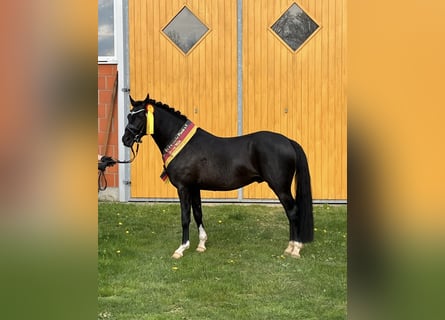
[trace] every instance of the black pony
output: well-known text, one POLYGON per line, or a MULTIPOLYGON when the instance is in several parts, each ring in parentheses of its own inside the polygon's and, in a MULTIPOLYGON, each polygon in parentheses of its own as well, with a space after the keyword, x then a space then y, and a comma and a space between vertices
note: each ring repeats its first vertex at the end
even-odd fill
POLYGON ((180 201, 183 233, 181 246, 174 252, 173 257, 177 259, 183 256, 183 252, 190 247, 189 230, 191 207, 199 232, 199 243, 197 251, 202 252, 206 250, 205 244, 207 237, 202 220, 202 214, 200 190, 211 190, 215 191, 232 190, 245 186, 253 182, 266 182, 277 196, 284 208, 289 221, 290 231, 290 242, 284 253, 298 258, 303 244, 313 240, 313 220, 311 187, 309 170, 306 156, 301 146, 296 142, 280 134, 264 131, 231 138, 223 138, 215 136, 196 126, 183 115, 163 103, 150 99, 148 94, 144 101, 135 101, 130 97, 132 107, 128 117, 128 121, 122 141, 125 146, 132 147, 135 142, 139 143, 142 136, 150 134, 161 151, 164 162, 164 172, 162 178, 168 178, 177 189, 180 201), (294 176, 296 180, 296 199, 292 197, 291 186, 294 176))

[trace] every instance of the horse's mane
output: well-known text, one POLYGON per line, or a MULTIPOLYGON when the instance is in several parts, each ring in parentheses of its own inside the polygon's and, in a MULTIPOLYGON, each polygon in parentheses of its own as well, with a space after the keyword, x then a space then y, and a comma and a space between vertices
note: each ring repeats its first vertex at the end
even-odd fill
POLYGON ((160 108, 180 118, 180 119, 185 121, 188 120, 186 116, 180 113, 180 111, 178 111, 168 105, 163 103, 159 101, 153 100, 155 99, 150 99, 149 102, 152 106, 160 108))

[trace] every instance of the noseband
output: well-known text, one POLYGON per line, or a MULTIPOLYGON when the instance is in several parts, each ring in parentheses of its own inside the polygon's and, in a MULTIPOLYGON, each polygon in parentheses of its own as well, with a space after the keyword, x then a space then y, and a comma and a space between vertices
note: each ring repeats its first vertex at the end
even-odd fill
POLYGON ((138 128, 132 124, 128 124, 127 127, 127 128, 134 136, 133 141, 136 143, 141 143, 141 139, 143 135, 142 133, 143 129, 142 129, 138 131, 138 128))

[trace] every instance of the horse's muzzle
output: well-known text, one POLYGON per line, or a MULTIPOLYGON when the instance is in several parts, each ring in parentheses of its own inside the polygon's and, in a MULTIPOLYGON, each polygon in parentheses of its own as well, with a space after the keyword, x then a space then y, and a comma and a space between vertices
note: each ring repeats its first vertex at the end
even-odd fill
POLYGON ((141 143, 141 139, 145 134, 145 129, 143 128, 140 129, 133 124, 130 123, 126 126, 124 135, 122 137, 122 141, 125 147, 132 147, 135 142, 137 143, 141 143))
POLYGON ((131 148, 136 140, 131 134, 129 134, 126 132, 122 137, 122 142, 124 146, 131 148))

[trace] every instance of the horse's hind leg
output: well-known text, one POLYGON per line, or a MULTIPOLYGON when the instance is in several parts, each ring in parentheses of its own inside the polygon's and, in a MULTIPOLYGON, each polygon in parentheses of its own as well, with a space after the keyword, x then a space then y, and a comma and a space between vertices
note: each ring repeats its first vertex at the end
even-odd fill
POLYGON ((303 245, 298 239, 298 209, 295 200, 294 200, 290 191, 285 192, 276 192, 279 199, 285 210, 289 223, 289 243, 287 248, 285 249, 284 254, 289 255, 295 258, 300 258, 300 251, 303 245))
POLYGON ((204 226, 202 219, 202 213, 201 200, 200 191, 198 188, 197 190, 193 190, 192 195, 192 201, 193 215, 198 228, 199 234, 199 243, 197 247, 196 251, 200 252, 204 252, 206 250, 205 243, 207 240, 207 235, 205 231, 204 226))

